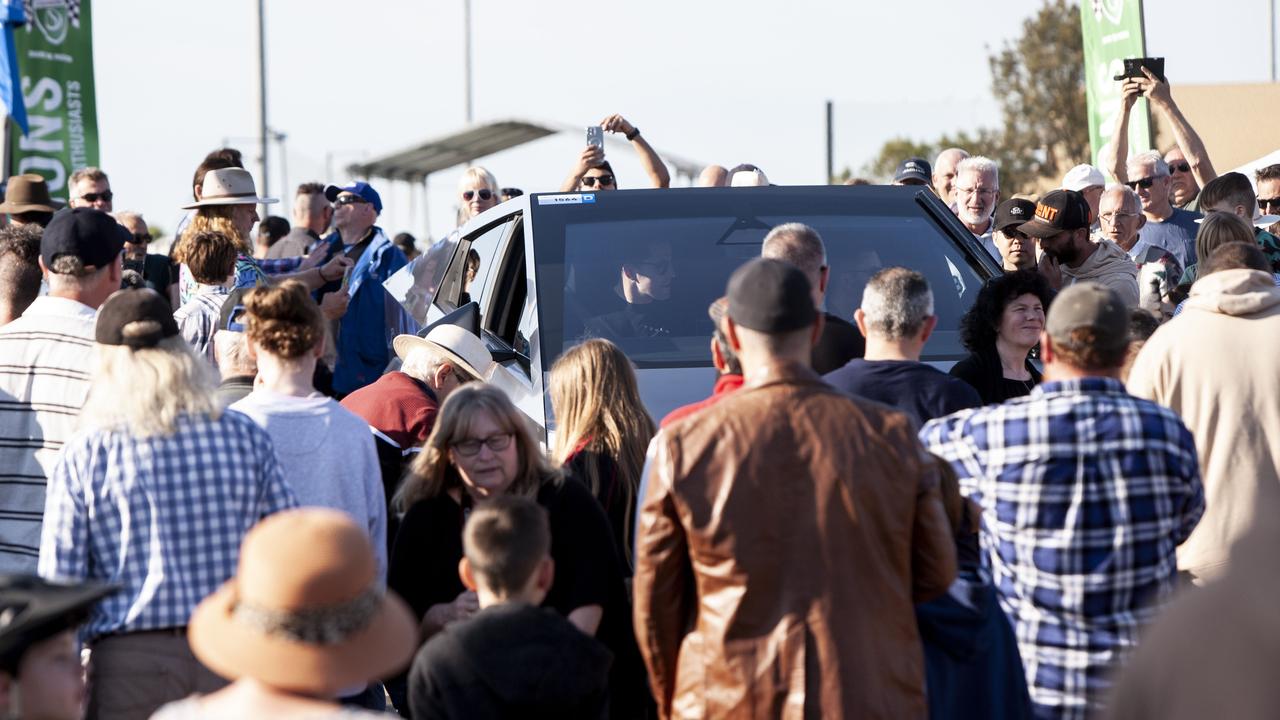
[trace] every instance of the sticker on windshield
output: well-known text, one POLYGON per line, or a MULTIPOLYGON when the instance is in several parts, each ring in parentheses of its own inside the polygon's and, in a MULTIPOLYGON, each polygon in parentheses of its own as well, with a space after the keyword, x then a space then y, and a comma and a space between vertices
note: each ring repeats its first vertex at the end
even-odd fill
POLYGON ((583 194, 575 193, 571 194, 543 195, 538 197, 538 204, 543 205, 555 205, 572 204, 595 203, 595 193, 589 193, 583 194))

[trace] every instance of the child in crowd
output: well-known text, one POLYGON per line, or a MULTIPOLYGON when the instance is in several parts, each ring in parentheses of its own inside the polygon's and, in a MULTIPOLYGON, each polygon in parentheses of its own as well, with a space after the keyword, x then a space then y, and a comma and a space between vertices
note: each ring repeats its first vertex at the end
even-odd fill
POLYGON ((197 284, 193 296, 174 313, 181 335, 195 350, 197 354, 216 365, 213 338, 221 311, 232 283, 238 249, 234 240, 223 232, 203 231, 196 234, 180 247, 182 257, 176 259, 187 266, 197 284))
POLYGON ((451 625, 431 639, 417 654, 409 678, 411 715, 417 719, 457 717, 602 718, 608 715, 608 673, 613 656, 601 643, 584 634, 553 610, 538 607, 551 587, 554 567, 550 554, 551 537, 546 511, 532 500, 516 496, 503 496, 488 500, 472 511, 464 530, 464 557, 458 565, 463 584, 476 592, 481 610, 472 618, 451 625))

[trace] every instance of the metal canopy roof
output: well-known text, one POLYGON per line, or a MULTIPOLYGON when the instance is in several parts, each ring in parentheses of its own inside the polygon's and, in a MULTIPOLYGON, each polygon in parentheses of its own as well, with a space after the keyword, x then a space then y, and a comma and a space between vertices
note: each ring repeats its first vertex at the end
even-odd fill
MULTIPOLYGON (((583 128, 576 126, 548 124, 514 119, 472 125, 460 131, 428 141, 416 147, 348 166, 348 172, 362 177, 398 180, 421 181, 431 174, 459 165, 469 164, 476 159, 561 132, 580 132, 583 128)), ((692 177, 702 170, 702 164, 678 158, 659 152, 659 156, 679 174, 692 177)), ((613 145, 630 145, 623 140, 607 137, 606 142, 613 145)))

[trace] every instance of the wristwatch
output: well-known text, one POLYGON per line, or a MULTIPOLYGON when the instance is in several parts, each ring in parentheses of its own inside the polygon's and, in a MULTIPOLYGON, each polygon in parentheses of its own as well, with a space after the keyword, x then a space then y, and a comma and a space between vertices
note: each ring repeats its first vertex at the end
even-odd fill
POLYGON ((640 129, 634 126, 631 132, 624 135, 627 141, 634 141, 634 139, 640 135, 640 129))

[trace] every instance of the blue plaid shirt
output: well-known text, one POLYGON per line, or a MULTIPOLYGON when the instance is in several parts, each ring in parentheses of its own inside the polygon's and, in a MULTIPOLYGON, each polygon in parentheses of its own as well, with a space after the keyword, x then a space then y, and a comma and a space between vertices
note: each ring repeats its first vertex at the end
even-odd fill
POLYGON ((919 434, 927 448, 948 460, 959 474, 962 492, 983 506, 981 539, 984 564, 991 570, 1003 608, 1014 624, 1037 717, 1081 718, 1097 707, 1110 685, 1108 675, 1174 589, 1177 569, 1175 550, 1192 532, 1206 507, 1193 437, 1175 413, 1156 404, 1127 394, 1121 382, 1103 377, 1041 383, 1028 396, 997 405, 964 411, 928 422, 919 434))
POLYGON ((48 484, 38 574, 53 579, 107 581, 122 588, 95 605, 81 634, 86 642, 113 633, 184 627, 196 605, 235 573, 241 539, 260 518, 298 504, 284 480, 270 436, 247 416, 226 410, 217 421, 201 416, 181 417, 174 435, 139 438, 127 432, 95 430, 78 435, 65 445, 48 484))

